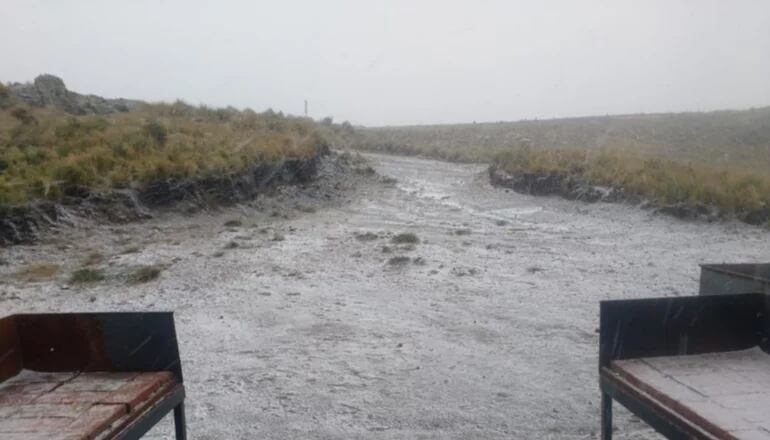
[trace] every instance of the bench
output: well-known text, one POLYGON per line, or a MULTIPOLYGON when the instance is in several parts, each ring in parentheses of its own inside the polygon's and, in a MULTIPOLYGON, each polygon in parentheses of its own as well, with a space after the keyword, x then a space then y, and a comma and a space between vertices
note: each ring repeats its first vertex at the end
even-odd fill
POLYGON ((770 264, 767 263, 763 264, 745 263, 743 264, 701 264, 701 269, 699 293, 701 295, 737 293, 765 293, 770 294, 770 264))
POLYGON ((0 436, 3 440, 40 439, 83 440, 138 439, 170 412, 174 412, 176 439, 186 439, 184 412, 184 389, 172 313, 94 313, 90 314, 28 314, 14 315, 0 319, 0 436))
POLYGON ((602 396, 602 440, 612 439, 612 402, 616 400, 667 438, 708 439, 770 439, 770 344, 768 340, 770 324, 767 314, 770 302, 764 293, 732 294, 611 301, 603 301, 600 306, 600 332, 599 373, 602 396))

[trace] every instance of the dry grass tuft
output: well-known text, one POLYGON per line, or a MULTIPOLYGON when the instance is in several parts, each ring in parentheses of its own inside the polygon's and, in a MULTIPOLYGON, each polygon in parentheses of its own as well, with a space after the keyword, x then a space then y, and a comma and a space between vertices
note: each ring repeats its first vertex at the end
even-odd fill
POLYGON ((59 273, 60 267, 58 264, 45 262, 34 263, 24 266, 15 273, 15 277, 26 282, 38 282, 50 280, 54 278, 59 273))
POLYGON ((146 266, 141 266, 135 269, 128 274, 128 281, 133 284, 144 283, 157 279, 160 275, 163 269, 161 266, 155 265, 150 265, 146 266))

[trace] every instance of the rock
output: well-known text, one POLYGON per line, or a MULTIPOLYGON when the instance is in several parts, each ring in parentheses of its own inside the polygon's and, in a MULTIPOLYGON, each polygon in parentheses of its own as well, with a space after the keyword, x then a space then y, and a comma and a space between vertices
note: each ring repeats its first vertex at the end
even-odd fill
POLYGON ((68 90, 63 80, 55 75, 43 74, 35 78, 34 82, 25 84, 15 83, 8 86, 10 97, 34 107, 45 107, 50 106, 60 108, 69 113, 81 115, 86 114, 107 114, 127 111, 142 104, 142 101, 123 99, 107 99, 93 95, 84 95, 68 90))

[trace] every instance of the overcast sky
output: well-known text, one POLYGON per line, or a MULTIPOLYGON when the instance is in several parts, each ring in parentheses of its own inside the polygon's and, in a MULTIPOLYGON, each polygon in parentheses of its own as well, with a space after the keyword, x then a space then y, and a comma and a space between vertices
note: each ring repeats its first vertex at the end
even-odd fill
POLYGON ((391 1, 342 0, 306 1, 84 0, 3 0, 0 9, 0 80, 25 82, 44 72, 60 75, 71 90, 108 96, 158 100, 184 99, 190 103, 280 110, 299 115, 307 98, 311 117, 331 116, 359 124, 380 125, 509 120, 602 114, 720 109, 770 105, 770 1, 641 0, 637 1, 463 1, 431 0, 391 1))

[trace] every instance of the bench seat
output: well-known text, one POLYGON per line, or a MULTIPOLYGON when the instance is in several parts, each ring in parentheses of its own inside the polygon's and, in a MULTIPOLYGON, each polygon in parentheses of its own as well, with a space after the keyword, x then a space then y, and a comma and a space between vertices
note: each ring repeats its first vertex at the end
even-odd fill
POLYGON ((719 439, 770 440, 770 355, 756 347, 751 349, 691 355, 653 357, 612 361, 606 374, 633 393, 645 397, 649 405, 656 408, 659 412, 675 414, 681 417, 688 423, 704 431, 704 437, 712 436, 719 439))
POLYGON ((148 412, 155 405, 181 387, 171 372, 66 372, 46 373, 27 370, 22 370, 17 374, 0 383, 0 436, 3 440, 40 439, 85 440, 114 438, 125 428, 148 412))

